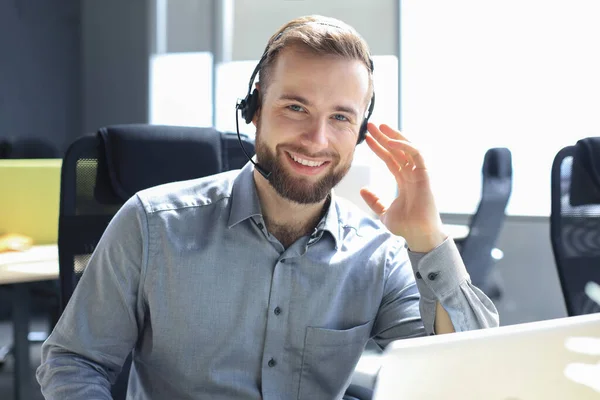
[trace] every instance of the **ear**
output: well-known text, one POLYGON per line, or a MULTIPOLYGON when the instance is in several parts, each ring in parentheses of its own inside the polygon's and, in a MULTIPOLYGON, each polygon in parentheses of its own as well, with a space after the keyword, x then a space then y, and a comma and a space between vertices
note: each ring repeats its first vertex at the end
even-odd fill
POLYGON ((255 85, 255 89, 258 93, 259 97, 257 101, 258 105, 253 117, 252 122, 255 127, 257 127, 257 124, 260 117, 261 112, 262 96, 260 89, 260 83, 256 81, 255 85))

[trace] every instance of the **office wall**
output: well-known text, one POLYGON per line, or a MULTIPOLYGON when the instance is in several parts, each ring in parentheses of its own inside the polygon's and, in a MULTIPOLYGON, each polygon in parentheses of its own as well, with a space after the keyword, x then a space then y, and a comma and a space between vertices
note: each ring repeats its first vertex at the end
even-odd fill
POLYGON ((171 0, 166 2, 166 51, 170 53, 185 52, 194 52, 209 51, 212 49, 213 33, 213 14, 214 0, 179 0, 173 1, 171 0))
POLYGON ((233 60, 251 60, 260 58, 266 44, 271 35, 282 25, 293 18, 309 14, 318 14, 338 18, 352 25, 368 42, 374 55, 396 55, 398 39, 396 27, 398 0, 299 0, 235 0, 234 23, 233 60))
POLYGON ((20 0, 22 1, 0 1, 0 138, 47 138, 60 150, 64 150, 66 146, 79 130, 81 106, 80 97, 80 33, 79 0, 51 1, 20 0))
POLYGON ((82 48, 82 132, 94 132, 100 127, 111 124, 132 123, 147 123, 149 116, 149 60, 152 44, 152 0, 81 0, 82 48))

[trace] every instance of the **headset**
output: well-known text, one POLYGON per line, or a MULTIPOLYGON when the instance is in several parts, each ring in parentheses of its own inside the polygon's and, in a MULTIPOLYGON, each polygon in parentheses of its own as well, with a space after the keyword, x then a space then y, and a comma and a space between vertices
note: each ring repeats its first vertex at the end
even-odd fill
MULTIPOLYGON (((267 171, 254 161, 246 151, 243 145, 240 135, 238 119, 238 114, 241 110, 242 117, 247 124, 251 123, 259 106, 259 90, 253 88, 254 82, 266 59, 270 48, 286 31, 308 24, 313 23, 341 28, 338 26, 322 22, 308 22, 290 26, 279 33, 271 43, 267 45, 261 57, 250 78, 247 94, 244 99, 238 100, 236 107, 236 126, 238 139, 241 147, 247 158, 252 162, 259 173, 268 180, 272 172, 267 171)), ((360 127, 357 144, 362 143, 366 136, 368 121, 372 114, 375 104, 375 93, 373 92, 368 109, 367 113, 360 127)), ((372 59, 369 59, 371 73, 374 71, 374 65, 372 59)))

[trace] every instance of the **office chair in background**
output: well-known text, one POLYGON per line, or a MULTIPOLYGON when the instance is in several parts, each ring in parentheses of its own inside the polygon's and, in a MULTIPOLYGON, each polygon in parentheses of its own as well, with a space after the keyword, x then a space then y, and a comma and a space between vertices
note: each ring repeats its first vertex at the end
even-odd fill
MULTIPOLYGON (((61 311, 66 306, 98 242, 110 220, 122 205, 139 190, 165 183, 197 178, 243 167, 247 161, 235 134, 222 133, 210 128, 138 125, 122 125, 103 128, 96 134, 81 137, 71 144, 66 153, 62 167, 58 241, 61 291, 61 311)), ((125 399, 127 382, 131 358, 129 358, 112 390, 115 399, 125 399)), ((254 142, 242 135, 244 146, 250 154, 254 154, 254 142)))
POLYGON ((578 141, 574 146, 568 146, 560 150, 554 158, 551 174, 551 201, 550 232, 553 252, 568 314, 570 316, 600 312, 600 307, 585 294, 584 289, 586 283, 590 281, 600 283, 600 137, 590 137, 578 141))
POLYGON ((469 233, 466 238, 455 240, 473 284, 481 289, 492 299, 498 299, 501 295, 501 291, 497 283, 491 281, 490 276, 495 260, 493 256, 493 251, 498 238, 505 220, 505 210, 512 191, 512 156, 510 150, 506 148, 491 148, 486 151, 482 169, 482 183, 481 198, 476 211, 469 222, 469 233))

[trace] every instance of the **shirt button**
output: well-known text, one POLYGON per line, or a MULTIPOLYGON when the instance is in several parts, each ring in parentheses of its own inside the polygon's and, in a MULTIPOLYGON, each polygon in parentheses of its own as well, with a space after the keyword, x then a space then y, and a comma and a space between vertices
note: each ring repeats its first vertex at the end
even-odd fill
POLYGON ((262 223, 258 223, 257 225, 260 230, 262 230, 264 226, 263 225, 262 223))
POLYGON ((420 272, 417 271, 416 274, 416 278, 418 279, 422 279, 422 277, 420 273, 420 272))
POLYGON ((276 365, 276 361, 272 358, 268 361, 268 366, 270 367, 274 367, 276 365))
POLYGON ((276 307, 274 310, 274 314, 276 315, 280 315, 281 313, 281 309, 280 307, 276 307))
POLYGON ((437 273, 432 272, 428 274, 428 279, 432 281, 436 279, 438 275, 438 273, 437 273))

